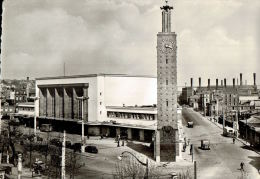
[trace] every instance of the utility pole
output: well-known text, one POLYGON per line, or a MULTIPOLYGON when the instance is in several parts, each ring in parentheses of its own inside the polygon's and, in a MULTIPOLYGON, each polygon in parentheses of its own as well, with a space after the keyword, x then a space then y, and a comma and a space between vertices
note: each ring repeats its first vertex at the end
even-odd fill
POLYGON ((197 179, 197 168, 196 161, 194 161, 194 179, 197 179))
POLYGON ((82 140, 81 152, 84 153, 85 151, 85 141, 84 126, 85 128, 84 123, 84 100, 86 100, 89 98, 87 97, 81 96, 83 97, 77 97, 76 99, 80 101, 81 103, 81 108, 82 106, 81 113, 81 117, 82 131, 81 142, 82 140))
POLYGON ((65 150, 66 136, 66 132, 64 131, 63 139, 62 146, 62 153, 61 168, 61 179, 65 179, 66 172, 65 171, 65 150))
POLYGON ((34 99, 34 135, 36 138, 37 128, 37 122, 36 117, 37 119, 36 114, 36 102, 39 98, 40 100, 40 98, 36 96, 37 97, 32 98, 34 99))
POLYGON ((224 105, 223 107, 222 113, 223 115, 223 133, 224 135, 225 122, 225 116, 224 105))
POLYGON ((22 169, 22 154, 18 154, 18 165, 17 163, 18 174, 17 179, 21 179, 22 169))

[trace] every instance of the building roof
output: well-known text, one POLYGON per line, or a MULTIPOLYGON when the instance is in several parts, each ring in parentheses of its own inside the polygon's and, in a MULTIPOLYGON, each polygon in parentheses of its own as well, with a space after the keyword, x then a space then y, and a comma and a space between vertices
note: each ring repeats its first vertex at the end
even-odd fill
POLYGON ((61 79, 76 78, 84 78, 93 77, 102 76, 106 77, 104 76, 115 77, 138 77, 153 78, 157 78, 156 76, 148 75, 137 75, 121 74, 105 74, 101 73, 99 74, 93 74, 79 75, 63 76, 46 77, 36 78, 36 80, 42 80, 57 79, 61 79))
POLYGON ((126 107, 122 106, 106 106, 107 111, 121 112, 125 112, 140 113, 144 113, 155 114, 157 113, 157 109, 156 107, 151 105, 152 106, 148 106, 148 105, 146 106, 124 106, 126 107))
POLYGON ((259 126, 260 128, 260 116, 251 116, 249 119, 245 120, 239 120, 242 122, 249 125, 250 126, 259 126))

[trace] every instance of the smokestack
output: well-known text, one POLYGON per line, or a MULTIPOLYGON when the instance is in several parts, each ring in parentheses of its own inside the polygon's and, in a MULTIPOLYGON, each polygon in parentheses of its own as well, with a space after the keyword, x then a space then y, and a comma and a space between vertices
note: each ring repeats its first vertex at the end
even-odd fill
POLYGON ((240 73, 240 86, 242 86, 242 73, 240 73))
POLYGON ((208 86, 210 89, 210 79, 208 79, 208 86))
POLYGON ((235 88, 235 78, 233 78, 233 88, 235 88))
POLYGON ((221 87, 223 87, 223 80, 221 80, 221 87))
POLYGON ((216 79, 216 89, 218 89, 218 79, 216 79))
POLYGON ((226 78, 224 78, 224 86, 226 89, 226 78))
POLYGON ((254 86, 256 86, 256 73, 253 73, 254 86))
POLYGON ((193 78, 190 79, 191 85, 191 89, 193 86, 193 78))
POLYGON ((199 77, 199 89, 201 86, 201 77, 199 77))
POLYGON ((26 88, 26 98, 27 96, 26 101, 28 101, 29 95, 29 77, 27 77, 26 88))

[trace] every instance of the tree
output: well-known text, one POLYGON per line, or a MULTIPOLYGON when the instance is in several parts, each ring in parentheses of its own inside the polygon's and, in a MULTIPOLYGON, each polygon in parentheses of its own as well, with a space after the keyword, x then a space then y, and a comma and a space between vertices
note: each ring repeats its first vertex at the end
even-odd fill
MULTIPOLYGON (((132 156, 128 156, 126 157, 125 157, 120 161, 117 162, 115 166, 115 178, 120 179, 130 179, 144 178, 146 171, 146 167, 141 164, 132 156)), ((152 179, 156 179, 160 177, 161 174, 158 168, 153 165, 149 165, 148 171, 148 177, 152 179)))
POLYGON ((73 151, 66 151, 66 171, 67 173, 70 177, 70 179, 74 179, 75 176, 78 172, 81 167, 85 165, 85 163, 80 163, 78 162, 82 156, 79 156, 81 155, 77 153, 73 151))
POLYGON ((3 134, 1 139, 2 145, 2 151, 3 153, 8 151, 8 156, 10 148, 12 152, 12 156, 10 158, 10 163, 14 164, 16 167, 17 163, 17 153, 15 144, 20 142, 20 137, 21 139, 22 134, 19 128, 19 121, 15 120, 16 119, 11 119, 8 123, 6 127, 8 129, 5 131, 3 131, 3 134))

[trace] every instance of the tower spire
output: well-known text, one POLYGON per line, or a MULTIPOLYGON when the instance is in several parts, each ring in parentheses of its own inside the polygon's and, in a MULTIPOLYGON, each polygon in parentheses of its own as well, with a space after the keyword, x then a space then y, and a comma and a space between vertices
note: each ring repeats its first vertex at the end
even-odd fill
POLYGON ((168 5, 168 0, 165 0, 165 3, 167 3, 163 6, 159 8, 162 10, 162 32, 171 32, 171 11, 173 8, 173 7, 168 5))

